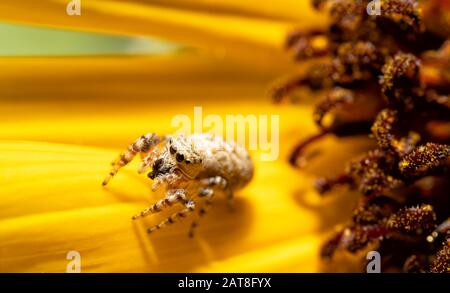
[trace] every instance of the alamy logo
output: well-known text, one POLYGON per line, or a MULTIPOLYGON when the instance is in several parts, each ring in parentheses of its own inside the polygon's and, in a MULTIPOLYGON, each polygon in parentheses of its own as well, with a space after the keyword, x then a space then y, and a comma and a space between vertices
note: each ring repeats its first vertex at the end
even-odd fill
POLYGON ((367 263, 366 270, 367 273, 380 273, 381 271, 381 257, 379 252, 375 251, 369 251, 366 257, 366 258, 369 262, 367 263))
POLYGON ((66 11, 67 15, 72 16, 80 16, 81 14, 81 0, 73 0, 69 2, 66 7, 66 11))
POLYGON ((368 15, 375 16, 380 16, 381 14, 381 0, 374 0, 370 2, 369 3, 367 6, 367 11, 368 15))
POLYGON ((69 262, 66 267, 66 272, 69 273, 80 273, 81 271, 81 256, 79 252, 77 251, 69 251, 67 254, 66 259, 70 261, 69 262))
POLYGON ((267 115, 263 114, 257 115, 226 115, 225 119, 219 115, 211 114, 203 116, 203 111, 202 107, 194 107, 194 117, 193 122, 190 116, 182 114, 174 116, 171 122, 171 126, 177 129, 175 133, 189 135, 193 133, 201 133, 205 132, 220 135, 228 141, 234 141, 240 145, 248 148, 248 150, 259 151, 261 161, 273 161, 279 158, 279 115, 267 115))

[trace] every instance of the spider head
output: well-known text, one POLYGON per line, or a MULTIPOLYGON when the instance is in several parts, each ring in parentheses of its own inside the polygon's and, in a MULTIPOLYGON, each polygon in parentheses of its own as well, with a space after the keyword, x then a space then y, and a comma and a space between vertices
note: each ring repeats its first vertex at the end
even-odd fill
POLYGON ((202 169, 202 160, 199 154, 195 150, 190 140, 183 135, 179 135, 170 138, 164 149, 153 163, 152 170, 148 175, 149 178, 154 179, 159 176, 180 172, 184 175, 190 178, 195 178, 202 169))
POLYGON ((195 178, 202 169, 202 158, 194 148, 191 140, 184 135, 180 135, 171 138, 167 146, 171 159, 179 170, 185 175, 190 178, 195 178))

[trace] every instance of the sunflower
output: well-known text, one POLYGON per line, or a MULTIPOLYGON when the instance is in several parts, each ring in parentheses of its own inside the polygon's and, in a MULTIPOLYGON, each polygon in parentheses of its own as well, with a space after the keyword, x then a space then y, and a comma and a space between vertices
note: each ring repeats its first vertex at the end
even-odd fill
POLYGON ((265 92, 273 80, 295 67, 283 50, 284 39, 293 26, 308 28, 324 25, 326 19, 314 13, 308 1, 286 0, 269 1, 205 0, 175 0, 81 1, 81 16, 67 16, 68 0, 19 1, 1 0, 0 5, 0 22, 54 30, 66 34, 76 33, 93 35, 97 38, 119 38, 159 40, 172 44, 152 54, 139 52, 29 55, 31 56, 0 56, 0 272, 66 272, 69 252, 76 251, 81 256, 81 272, 314 272, 327 270, 319 260, 320 245, 329 234, 332 224, 344 221, 352 208, 356 195, 338 195, 324 200, 313 190, 311 182, 316 175, 339 170, 345 161, 368 147, 366 139, 335 140, 329 137, 320 146, 321 158, 300 173, 289 166, 285 160, 298 137, 306 137, 315 132, 311 106, 272 105, 265 92), (280 114, 280 160, 267 162, 258 160, 258 151, 254 152, 256 174, 250 185, 236 195, 235 212, 229 213, 224 200, 218 198, 193 240, 187 237, 187 222, 147 235, 146 228, 162 218, 158 214, 139 221, 131 221, 130 217, 156 200, 160 195, 151 193, 147 177, 136 175, 136 165, 129 166, 105 189, 100 185, 109 168, 109 163, 125 145, 143 133, 154 132, 163 134, 173 132, 170 119, 177 114, 193 115, 195 105, 203 106, 205 114, 280 114))

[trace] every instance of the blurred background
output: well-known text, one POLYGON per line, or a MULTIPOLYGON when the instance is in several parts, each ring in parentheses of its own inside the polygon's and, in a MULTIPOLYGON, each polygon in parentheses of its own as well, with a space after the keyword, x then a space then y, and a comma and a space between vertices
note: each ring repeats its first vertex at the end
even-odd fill
POLYGON ((98 55, 153 54, 158 54, 172 52, 181 48, 178 45, 151 38, 115 36, 93 33, 62 30, 63 29, 53 29, 37 26, 33 26, 22 24, 0 23, 0 37, 2 40, 2 45, 0 51, 1 56, 65 56, 98 55))

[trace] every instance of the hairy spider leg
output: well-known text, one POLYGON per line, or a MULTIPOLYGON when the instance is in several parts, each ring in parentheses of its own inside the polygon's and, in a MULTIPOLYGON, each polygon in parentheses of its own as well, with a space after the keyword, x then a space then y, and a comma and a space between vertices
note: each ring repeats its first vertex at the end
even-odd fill
POLYGON ((149 150, 153 148, 161 142, 161 138, 157 134, 153 133, 149 133, 139 137, 136 141, 130 144, 125 151, 122 152, 116 160, 112 162, 112 168, 108 175, 105 178, 102 184, 106 186, 113 176, 114 176, 118 173, 119 169, 123 167, 133 160, 134 157, 139 153, 145 153, 149 151, 149 150))
POLYGON ((156 225, 148 229, 147 231, 149 234, 164 227, 168 224, 172 224, 186 217, 195 210, 195 203, 192 199, 188 199, 185 204, 185 208, 180 211, 173 214, 156 225))
POLYGON ((215 195, 215 190, 225 191, 227 194, 227 199, 232 198, 232 193, 229 189, 226 179, 220 176, 216 176, 204 179, 199 182, 205 187, 200 188, 198 195, 201 198, 205 198, 204 205, 200 208, 196 217, 193 221, 189 230, 189 237, 193 238, 195 231, 198 226, 199 218, 205 216, 212 204, 214 195, 215 195), (231 194, 231 196, 228 195, 231 194))
POLYGON ((152 205, 145 209, 141 212, 140 213, 133 216, 132 219, 135 220, 139 218, 147 216, 148 214, 157 213, 161 211, 165 208, 172 206, 173 204, 177 202, 181 203, 185 205, 186 204, 188 200, 186 197, 185 190, 183 189, 177 189, 175 190, 170 190, 166 192, 166 196, 152 205))

